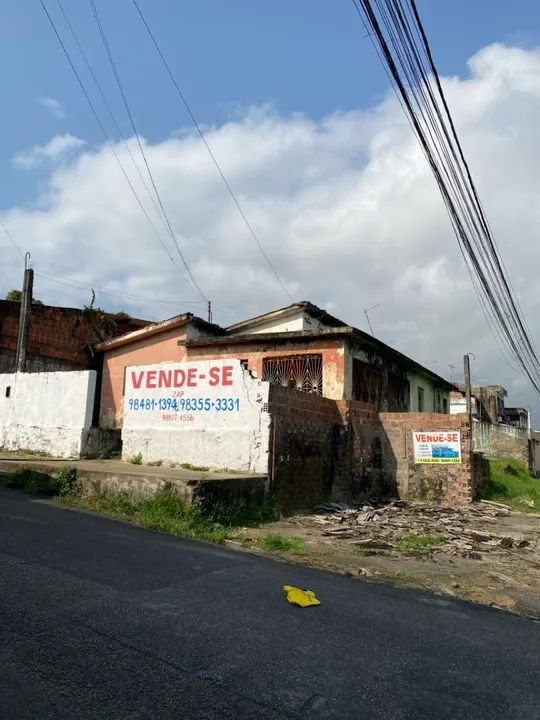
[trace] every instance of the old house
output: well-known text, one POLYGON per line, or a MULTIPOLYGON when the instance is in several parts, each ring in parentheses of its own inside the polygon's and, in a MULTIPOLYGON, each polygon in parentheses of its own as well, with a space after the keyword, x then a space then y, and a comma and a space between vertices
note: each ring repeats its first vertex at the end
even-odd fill
POLYGON ((257 378, 334 400, 355 400, 365 402, 376 411, 448 413, 451 383, 370 335, 345 323, 309 302, 298 302, 286 307, 222 328, 188 314, 150 325, 102 343, 98 348, 103 354, 103 373, 101 395, 100 424, 105 427, 121 427, 125 367, 165 362, 235 358, 257 378))

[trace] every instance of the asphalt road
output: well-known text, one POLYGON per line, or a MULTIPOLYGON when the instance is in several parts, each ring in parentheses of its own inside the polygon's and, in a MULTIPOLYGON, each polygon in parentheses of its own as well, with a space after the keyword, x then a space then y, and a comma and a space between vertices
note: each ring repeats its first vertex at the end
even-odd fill
POLYGON ((286 718, 453 720, 539 719, 540 715, 540 624, 492 609, 293 566, 210 545, 163 535, 5 490, 0 492, 0 717, 10 720, 49 720, 236 719, 276 720, 286 718), (323 605, 302 610, 286 603, 282 585, 295 584, 315 590, 323 605))

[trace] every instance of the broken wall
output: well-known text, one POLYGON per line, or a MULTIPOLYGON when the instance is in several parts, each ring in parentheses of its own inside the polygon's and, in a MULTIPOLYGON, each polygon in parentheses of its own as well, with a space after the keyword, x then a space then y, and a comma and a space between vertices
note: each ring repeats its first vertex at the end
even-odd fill
POLYGON ((396 483, 399 497, 414 500, 424 500, 453 505, 469 504, 474 498, 476 488, 473 482, 473 460, 469 451, 470 429, 467 415, 447 415, 436 413, 381 413, 380 418, 390 446, 395 462, 396 483), (415 463, 414 451, 413 432, 424 432, 443 431, 459 431, 461 444, 461 463, 415 463))
POLYGON ((164 462, 187 463, 195 466, 266 474, 268 470, 269 437, 270 417, 267 411, 269 384, 254 378, 243 368, 238 360, 230 359, 131 366, 126 368, 123 425, 122 431, 123 457, 127 461, 140 453, 143 463, 160 461, 164 462))

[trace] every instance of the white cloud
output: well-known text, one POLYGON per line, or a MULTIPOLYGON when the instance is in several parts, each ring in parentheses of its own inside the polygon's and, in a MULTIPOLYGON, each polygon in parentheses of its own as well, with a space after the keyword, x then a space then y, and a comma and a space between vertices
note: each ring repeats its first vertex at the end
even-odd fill
POLYGON ((59 119, 64 119, 67 115, 66 111, 62 104, 57 100, 51 97, 47 96, 39 98, 40 104, 48 110, 52 114, 59 119))
MULTIPOLYGON (((319 121, 300 116, 284 117, 267 106, 250 110, 220 127, 207 129, 207 138, 266 250, 295 299, 309 299, 365 329, 363 308, 381 303, 369 316, 378 337, 448 376, 450 364, 461 367, 463 353, 474 352, 473 377, 508 386, 510 404, 537 402, 518 374, 507 365, 490 334, 472 288, 435 183, 398 104, 390 95, 375 107, 331 115, 319 121)), ((36 198, 35 208, 12 207, 2 218, 31 251, 36 268, 105 289, 159 299, 188 300, 200 305, 149 303, 98 295, 98 304, 145 317, 166 317, 187 309, 204 313, 204 305, 175 270, 146 223, 108 147, 89 149, 52 171, 45 193, 36 198)), ((477 53, 470 61, 470 77, 445 79, 449 102, 485 208, 534 338, 540 334, 540 288, 535 278, 540 261, 540 145, 537 141, 537 119, 540 114, 540 52, 494 45, 477 53)), ((197 280, 214 303, 216 320, 225 323, 288 303, 255 246, 198 138, 184 131, 153 145, 145 143, 147 155, 179 242, 197 280)), ((83 305, 91 294, 36 278, 36 294, 49 303, 83 305)), ((116 147, 155 222, 160 224, 123 147, 116 147)), ((49 158, 64 152, 41 148, 30 157, 49 158)), ((9 257, 13 272, 20 272, 14 251, 9 257)), ((73 138, 68 147, 80 147, 82 141, 73 138)))
POLYGON ((48 142, 44 146, 37 145, 22 151, 13 156, 12 161, 15 166, 22 169, 32 169, 44 163, 55 163, 62 159, 70 152, 86 144, 85 141, 78 138, 68 133, 61 135, 56 135, 48 142))

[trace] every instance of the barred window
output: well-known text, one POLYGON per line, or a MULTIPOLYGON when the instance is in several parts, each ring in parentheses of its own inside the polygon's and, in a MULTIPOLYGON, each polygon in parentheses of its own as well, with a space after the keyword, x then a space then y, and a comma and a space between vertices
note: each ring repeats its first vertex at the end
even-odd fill
POLYGON ((380 398, 381 372, 378 368, 363 362, 357 359, 353 359, 353 399, 359 400, 379 406, 380 398))
POLYGON ((294 388, 307 392, 322 395, 322 354, 298 355, 263 359, 263 374, 262 379, 272 383, 294 388))

